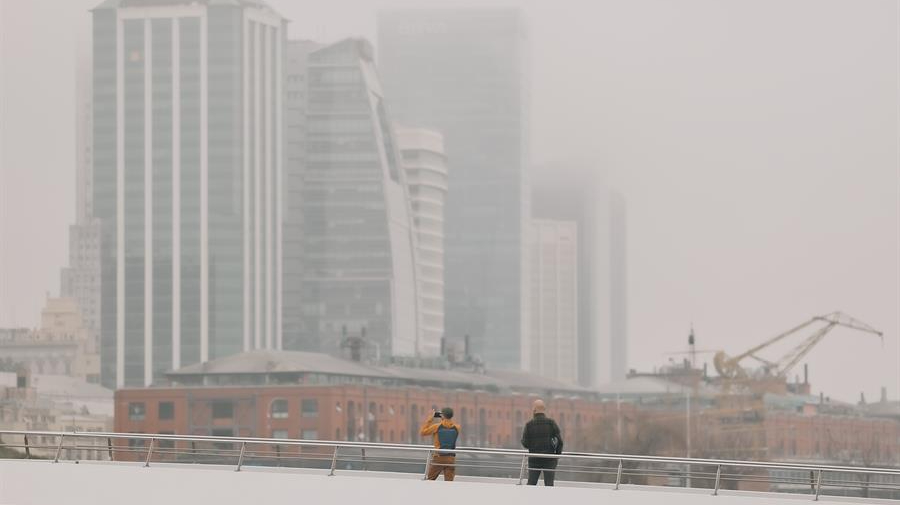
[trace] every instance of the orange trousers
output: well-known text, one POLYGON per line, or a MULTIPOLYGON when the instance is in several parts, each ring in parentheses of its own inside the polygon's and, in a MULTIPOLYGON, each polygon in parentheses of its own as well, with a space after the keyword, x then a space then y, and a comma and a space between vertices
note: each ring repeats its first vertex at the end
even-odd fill
POLYGON ((436 455, 432 457, 427 473, 427 480, 436 480, 439 475, 443 472, 445 481, 454 481, 456 471, 455 462, 455 456, 436 455))

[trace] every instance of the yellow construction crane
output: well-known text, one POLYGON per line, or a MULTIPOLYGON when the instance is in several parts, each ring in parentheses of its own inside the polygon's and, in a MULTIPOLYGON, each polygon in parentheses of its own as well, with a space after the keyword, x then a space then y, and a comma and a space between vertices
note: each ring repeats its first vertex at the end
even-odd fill
POLYGON ((747 358, 752 358, 762 363, 764 373, 769 376, 781 378, 786 378, 791 369, 807 354, 833 329, 838 326, 876 335, 883 339, 883 333, 860 321, 838 311, 822 316, 817 316, 738 355, 732 357, 721 351, 716 352, 713 361, 715 368, 720 376, 729 379, 744 379, 749 378, 748 371, 740 365, 741 361, 747 358), (824 323, 824 326, 817 330, 777 361, 770 361, 755 355, 760 351, 817 323, 824 323))

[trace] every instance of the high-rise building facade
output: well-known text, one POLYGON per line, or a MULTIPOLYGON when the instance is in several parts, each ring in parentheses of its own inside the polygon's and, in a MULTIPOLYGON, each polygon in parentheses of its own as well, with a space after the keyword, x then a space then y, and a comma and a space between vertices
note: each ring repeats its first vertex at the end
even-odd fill
POLYGON ((101 299, 100 228, 98 220, 88 219, 69 226, 69 255, 68 266, 62 269, 61 274, 60 292, 62 297, 74 299, 84 319, 85 326, 94 345, 99 346, 101 313, 101 299))
POLYGON ((417 254, 416 258, 419 301, 419 335, 417 343, 417 354, 425 357, 438 356, 441 351, 441 340, 444 336, 444 209, 447 192, 447 162, 442 135, 435 131, 419 128, 398 128, 396 134, 407 182, 412 214, 413 227, 416 237, 417 254))
POLYGON ((625 198, 609 186, 601 169, 563 165, 555 165, 535 169, 532 212, 536 219, 566 220, 576 223, 578 236, 577 260, 578 332, 578 382, 584 386, 596 386, 625 378, 627 370, 627 295, 625 198))
POLYGON ((518 9, 466 9, 440 10, 413 9, 384 11, 378 15, 379 64, 396 122, 438 130, 444 135, 446 153, 453 167, 448 176, 445 230, 445 301, 447 338, 458 339, 470 335, 471 351, 491 366, 509 368, 527 367, 529 315, 528 263, 529 191, 527 172, 530 88, 528 34, 522 14, 518 9))
POLYGON ((616 381, 626 378, 629 369, 627 361, 628 351, 628 332, 627 301, 628 297, 627 252, 627 203, 624 195, 615 189, 610 189, 610 231, 609 235, 610 261, 610 350, 611 354, 610 367, 610 381, 616 381))
POLYGON ((100 229, 98 220, 93 217, 93 205, 92 110, 92 99, 91 60, 89 48, 79 43, 76 67, 76 220, 69 228, 69 257, 68 266, 62 269, 60 291, 62 296, 74 299, 82 316, 84 325, 88 333, 88 339, 95 349, 99 349, 100 329, 100 229))
POLYGON ((337 353, 347 341, 346 337, 363 337, 368 358, 416 355, 418 297, 416 279, 414 236, 410 216, 410 204, 396 142, 375 68, 372 47, 365 40, 347 39, 311 53, 308 60, 307 88, 306 149, 300 204, 302 216, 302 271, 303 331, 293 349, 337 353))
POLYGON ((531 274, 531 332, 530 373, 571 384, 578 383, 578 227, 576 222, 544 219, 534 219, 532 223, 531 239, 532 243, 531 259, 533 266, 531 274))
POLYGON ((93 10, 93 215, 101 222, 101 375, 105 385, 122 387, 154 384, 167 370, 250 349, 281 347, 280 302, 282 147, 282 69, 285 21, 262 2, 253 0, 189 2, 174 0, 108 0, 93 10))
POLYGON ((303 313, 302 285, 303 281, 303 174, 307 152, 307 84, 309 55, 324 45, 308 40, 288 40, 286 46, 284 97, 284 185, 282 189, 283 222, 282 263, 282 336, 284 349, 303 349, 302 338, 308 331, 303 313))

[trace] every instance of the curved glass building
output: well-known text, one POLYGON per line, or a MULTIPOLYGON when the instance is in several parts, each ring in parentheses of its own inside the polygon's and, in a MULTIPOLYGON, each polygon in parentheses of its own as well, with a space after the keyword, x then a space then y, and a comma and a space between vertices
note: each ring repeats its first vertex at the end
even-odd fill
POLYGON ((447 194, 447 165, 442 134, 435 131, 422 128, 407 128, 397 127, 396 132, 407 182, 417 245, 417 270, 419 297, 419 336, 417 347, 420 356, 427 357, 438 356, 441 352, 441 340, 444 336, 444 210, 447 194))
POLYGON ((306 149, 300 202, 303 224, 302 282, 301 287, 303 327, 295 346, 301 350, 337 353, 349 343, 347 337, 364 337, 362 348, 368 359, 417 355, 419 300, 418 302, 415 261, 415 238, 410 219, 411 211, 404 174, 374 64, 372 47, 366 40, 348 39, 310 53, 308 58, 306 134, 306 149))

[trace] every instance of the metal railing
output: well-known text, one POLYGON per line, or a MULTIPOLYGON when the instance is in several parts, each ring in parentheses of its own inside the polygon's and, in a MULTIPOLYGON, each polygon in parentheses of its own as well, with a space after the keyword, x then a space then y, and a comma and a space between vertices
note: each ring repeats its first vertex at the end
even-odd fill
MULTIPOLYGON (((291 467, 319 469, 331 476, 343 471, 394 472, 420 475, 425 478, 435 450, 429 445, 212 436, 82 432, 0 431, 0 440, 5 447, 19 450, 24 458, 40 458, 56 463, 62 460, 95 459, 138 462, 147 467, 154 463, 196 463, 233 465, 236 472, 248 466, 291 467)), ((593 453, 565 453, 561 455, 540 455, 557 461, 556 481, 564 485, 606 485, 614 489, 645 485, 682 487, 704 490, 716 496, 724 491, 738 492, 746 491, 808 494, 813 501, 824 495, 836 495, 900 500, 900 469, 771 462, 685 458, 593 453)), ((533 469, 529 464, 529 454, 522 450, 461 447, 455 450, 457 476, 492 478, 498 482, 523 484, 533 469)))

